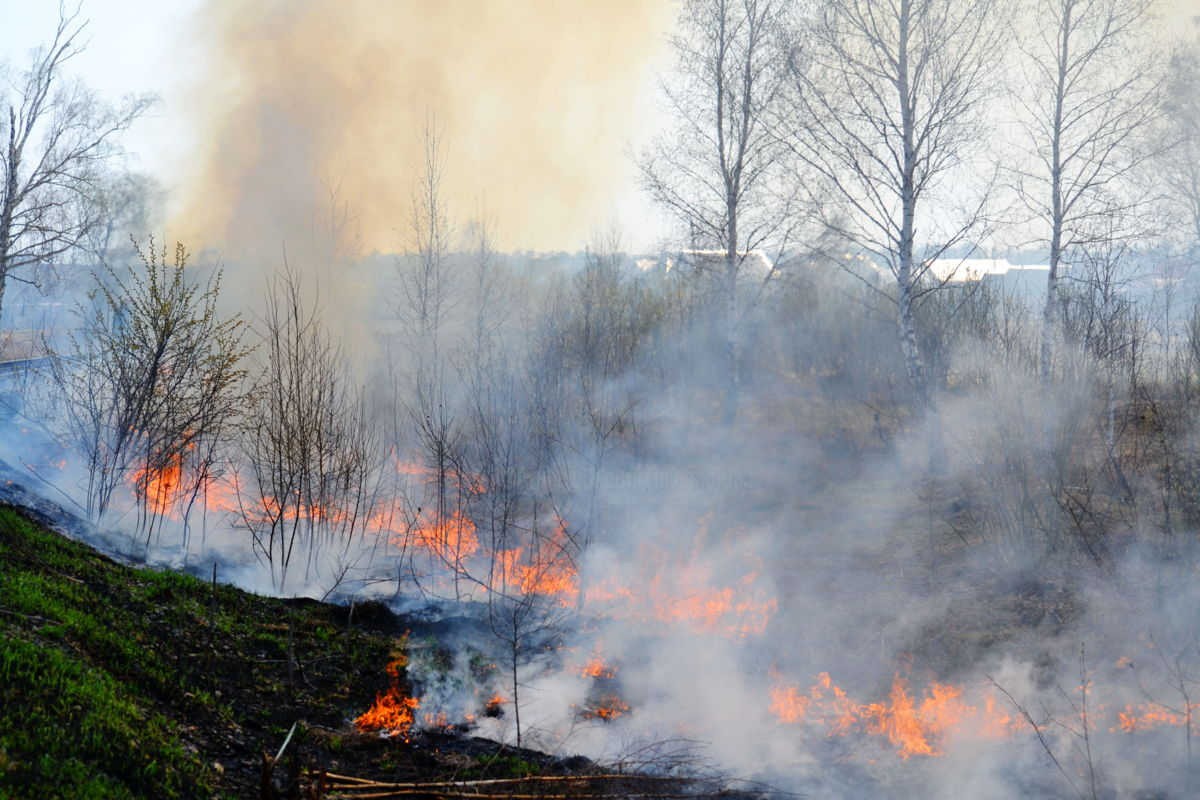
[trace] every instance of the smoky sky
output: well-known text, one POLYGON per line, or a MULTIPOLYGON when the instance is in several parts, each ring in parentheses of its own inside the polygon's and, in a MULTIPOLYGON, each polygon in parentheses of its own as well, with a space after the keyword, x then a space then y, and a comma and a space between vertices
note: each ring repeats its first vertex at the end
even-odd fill
POLYGON ((420 160, 419 130, 431 116, 444 131, 445 194, 459 220, 485 206, 503 248, 577 249, 597 223, 612 213, 613 196, 630 183, 629 141, 648 125, 644 113, 675 11, 669 0, 536 0, 424 2, 420 0, 325 2, 318 0, 210 0, 195 17, 203 63, 187 113, 203 147, 185 173, 181 211, 170 226, 190 241, 252 258, 274 256, 285 243, 298 250, 326 226, 331 206, 350 205, 363 252, 402 250, 414 175, 420 160))

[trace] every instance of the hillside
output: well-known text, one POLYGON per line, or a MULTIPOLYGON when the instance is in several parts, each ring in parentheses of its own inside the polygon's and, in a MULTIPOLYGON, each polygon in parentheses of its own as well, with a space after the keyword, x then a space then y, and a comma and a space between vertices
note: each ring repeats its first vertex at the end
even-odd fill
POLYGON ((35 523, 21 509, 0 507, 0 797, 152 798, 298 796, 297 775, 310 787, 305 770, 321 768, 378 780, 433 780, 449 777, 493 777, 545 769, 550 761, 530 753, 500 754, 500 745, 462 737, 415 738, 411 743, 356 732, 351 722, 388 683, 384 668, 402 643, 400 621, 379 604, 358 605, 351 619, 347 608, 308 600, 289 601, 258 596, 177 573, 127 567, 35 523), (298 727, 266 791, 263 787, 264 750, 276 754, 295 722, 298 727))

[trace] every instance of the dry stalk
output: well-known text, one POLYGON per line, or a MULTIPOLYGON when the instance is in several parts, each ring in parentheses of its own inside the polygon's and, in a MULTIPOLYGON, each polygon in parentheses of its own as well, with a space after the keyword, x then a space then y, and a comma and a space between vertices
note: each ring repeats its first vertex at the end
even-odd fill
POLYGON ((707 796, 709 793, 686 789, 694 783, 685 779, 662 776, 635 776, 616 774, 565 776, 532 776, 520 778, 398 783, 382 782, 331 773, 322 773, 323 786, 334 797, 380 800, 403 797, 418 796, 463 800, 470 798, 481 800, 565 800, 569 798, 612 797, 614 789, 621 788, 619 796, 642 798, 649 800, 685 800, 707 796), (651 791, 636 791, 630 784, 653 784, 657 787, 651 791), (539 786, 565 788, 552 792, 530 791, 539 786), (672 784, 679 785, 680 791, 662 790, 672 784), (490 791, 511 786, 514 792, 490 791))

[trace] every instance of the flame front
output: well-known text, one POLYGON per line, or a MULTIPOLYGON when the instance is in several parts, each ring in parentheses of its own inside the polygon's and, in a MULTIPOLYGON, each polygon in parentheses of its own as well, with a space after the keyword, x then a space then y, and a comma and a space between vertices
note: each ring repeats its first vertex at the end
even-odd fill
POLYGON ((415 712, 421 705, 417 698, 408 696, 400 687, 401 670, 407 665, 407 656, 401 655, 388 664, 387 673, 391 679, 391 684, 386 692, 377 693, 373 706, 354 720, 355 726, 362 732, 377 731, 389 737, 402 737, 407 743, 409 733, 415 720, 415 712))
POLYGON ((833 684, 828 673, 821 672, 816 683, 804 692, 796 686, 778 683, 771 689, 770 713, 781 723, 814 725, 830 736, 844 736, 856 732, 886 737, 904 760, 916 755, 937 756, 943 754, 943 744, 949 735, 960 733, 982 738, 1007 737, 1026 726, 1024 720, 1001 710, 994 696, 987 694, 977 706, 963 700, 963 690, 952 685, 931 683, 918 698, 910 694, 908 680, 899 673, 895 674, 887 702, 860 703, 850 698, 844 690, 833 684))
POLYGON ((437 558, 448 564, 459 564, 465 559, 477 553, 480 548, 474 523, 460 511, 454 510, 444 516, 422 511, 418 516, 412 530, 412 541, 437 558))
POLYGON ((581 670, 581 674, 587 677, 611 679, 616 676, 616 668, 606 665, 598 653, 593 653, 581 670))
POLYGON ((581 717, 585 719, 598 719, 608 722, 618 719, 630 711, 630 705, 619 697, 613 696, 606 696, 589 708, 582 712, 581 717))
POLYGON ((130 477, 130 483, 142 490, 148 512, 167 517, 179 500, 182 474, 182 454, 174 454, 168 459, 168 463, 158 468, 146 466, 134 471, 130 477))

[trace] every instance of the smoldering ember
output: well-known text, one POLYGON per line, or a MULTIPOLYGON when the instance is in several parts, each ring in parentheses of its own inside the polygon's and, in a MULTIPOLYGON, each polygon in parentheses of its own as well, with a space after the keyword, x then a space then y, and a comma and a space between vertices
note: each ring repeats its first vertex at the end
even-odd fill
POLYGON ((863 798, 1193 798, 1200 786, 1200 389, 1200 4, 1195 0, 447 0, 88 1, 60 5, 9 2, 0 52, 0 797, 863 798))

